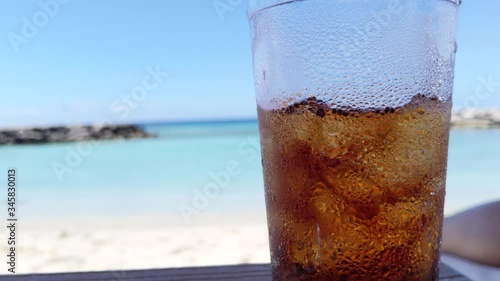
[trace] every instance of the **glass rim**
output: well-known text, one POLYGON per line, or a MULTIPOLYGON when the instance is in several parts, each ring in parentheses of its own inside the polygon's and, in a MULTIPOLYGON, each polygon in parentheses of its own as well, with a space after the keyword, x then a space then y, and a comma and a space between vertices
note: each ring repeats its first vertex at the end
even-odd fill
MULTIPOLYGON (((310 0, 248 0, 247 15, 247 16, 249 20, 257 13, 263 10, 277 6, 287 4, 294 2, 305 1, 312 1, 310 0)), ((437 0, 440 1, 449 2, 458 6, 460 6, 462 2, 462 0, 437 0)), ((341 1, 339 0, 332 0, 335 1, 341 1)))

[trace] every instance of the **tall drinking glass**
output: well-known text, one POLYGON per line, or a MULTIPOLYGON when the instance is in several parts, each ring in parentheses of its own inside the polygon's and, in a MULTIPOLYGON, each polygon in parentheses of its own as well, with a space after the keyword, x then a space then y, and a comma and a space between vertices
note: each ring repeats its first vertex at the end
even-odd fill
POLYGON ((440 250, 455 53, 456 49, 455 34, 459 0, 250 0, 249 19, 251 25, 255 83, 258 109, 273 276, 273 281, 320 280, 405 280, 437 280, 440 250))

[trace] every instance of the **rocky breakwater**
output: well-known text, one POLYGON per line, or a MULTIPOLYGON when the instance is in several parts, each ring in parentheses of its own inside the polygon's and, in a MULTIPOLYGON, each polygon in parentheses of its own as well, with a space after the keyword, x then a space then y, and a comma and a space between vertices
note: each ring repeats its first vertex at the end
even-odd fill
POLYGON ((135 125, 107 125, 105 126, 62 126, 56 127, 34 128, 8 129, 0 130, 0 145, 27 144, 38 144, 64 142, 72 142, 96 140, 130 139, 147 138, 155 137, 157 136, 146 132, 140 127, 135 125))
POLYGON ((496 109, 467 109, 457 110, 452 113, 452 119, 451 123, 453 128, 473 128, 477 129, 496 128, 500 128, 500 108, 496 109))

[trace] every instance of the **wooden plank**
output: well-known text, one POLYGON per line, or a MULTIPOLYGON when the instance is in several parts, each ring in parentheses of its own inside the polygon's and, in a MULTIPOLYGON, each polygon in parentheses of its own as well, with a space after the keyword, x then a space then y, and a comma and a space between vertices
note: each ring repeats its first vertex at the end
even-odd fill
MULTIPOLYGON (((258 264, 256 265, 244 265, 190 268, 164 269, 144 270, 122 271, 90 272, 76 273, 45 274, 29 275, 6 275, 0 276, 0 281, 99 281, 236 281, 271 281, 270 265, 266 264, 258 264)), ((441 263, 440 277, 439 281, 471 281, 446 265, 441 263)))

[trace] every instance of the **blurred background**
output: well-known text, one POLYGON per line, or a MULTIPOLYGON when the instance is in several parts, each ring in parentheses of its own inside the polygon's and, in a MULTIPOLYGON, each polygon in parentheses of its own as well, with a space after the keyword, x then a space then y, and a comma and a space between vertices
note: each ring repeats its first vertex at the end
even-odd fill
MULTIPOLYGON (((249 27, 246 17, 246 1, 208 0, 171 1, 73 0, 0 0, 0 117, 0 128, 5 130, 36 127, 89 125, 134 124, 155 138, 64 143, 9 145, 0 145, 0 183, 5 184, 7 169, 16 167, 18 178, 18 216, 22 225, 20 231, 21 272, 63 271, 161 267, 268 261, 264 200, 253 82, 249 27), (142 239, 140 229, 149 231, 147 242, 142 239), (242 249, 237 253, 227 253, 232 246, 242 249), (88 261, 88 255, 94 255, 94 261, 88 261), (136 259, 138 252, 144 259, 136 259)), ((464 2, 460 13, 454 99, 456 118, 464 119, 484 114, 500 123, 500 39, 498 35, 500 3, 486 0, 464 2)), ((466 208, 500 198, 500 146, 500 130, 492 128, 461 128, 452 130, 451 136, 445 213, 449 215, 466 208)))

